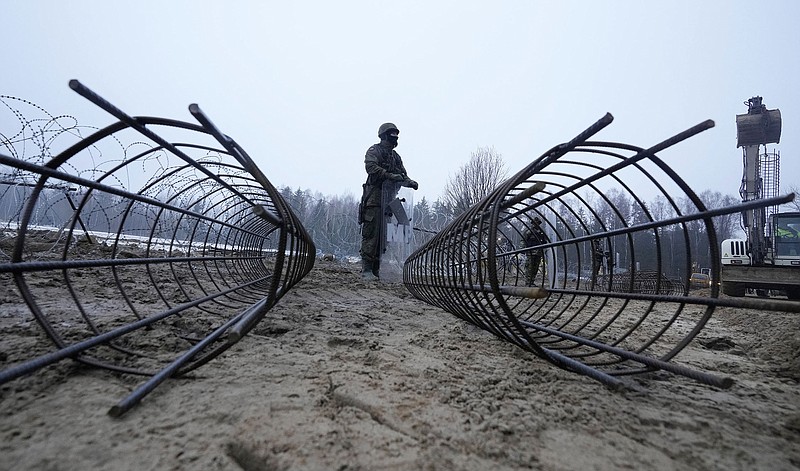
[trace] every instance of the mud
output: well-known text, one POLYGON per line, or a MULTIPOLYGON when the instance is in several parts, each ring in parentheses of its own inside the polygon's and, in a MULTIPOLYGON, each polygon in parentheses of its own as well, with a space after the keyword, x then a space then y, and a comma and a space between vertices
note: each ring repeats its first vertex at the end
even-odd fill
MULTIPOLYGON (((130 412, 115 420, 107 410, 143 381, 142 377, 114 373, 65 361, 0 386, 0 469, 91 470, 193 469, 214 470, 366 470, 370 469, 473 470, 610 470, 614 469, 787 470, 800 467, 800 315, 720 308, 696 341, 683 350, 675 362, 708 372, 734 377, 735 386, 724 391, 663 372, 627 378, 633 388, 617 393, 590 379, 557 368, 445 312, 414 299, 400 283, 364 283, 355 266, 319 259, 313 271, 294 287, 247 337, 187 378, 168 380, 130 412)), ((0 369, 54 349, 5 277, 0 283, 0 369)), ((97 299, 108 310, 115 299, 97 299)))

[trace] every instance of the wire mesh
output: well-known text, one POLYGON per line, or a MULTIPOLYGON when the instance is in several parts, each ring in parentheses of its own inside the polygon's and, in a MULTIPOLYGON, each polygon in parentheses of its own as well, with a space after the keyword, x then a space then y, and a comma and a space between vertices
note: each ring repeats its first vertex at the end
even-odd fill
POLYGON ((713 126, 709 120, 647 149, 620 143, 587 140, 613 121, 608 114, 570 142, 556 146, 511 177, 413 253, 404 265, 404 283, 412 294, 529 351, 557 366, 588 375, 612 387, 625 385, 619 376, 666 370, 721 387, 731 386, 732 380, 694 371, 670 362, 702 329, 718 305, 799 311, 797 302, 719 298, 720 258, 713 217, 740 212, 747 206, 769 206, 792 196, 710 210, 657 153, 713 126), (702 267, 707 267, 711 280, 702 293, 695 291, 688 281, 702 267), (644 195, 654 195, 658 204, 645 204, 644 195))
POLYGON ((0 278, 14 283, 29 309, 58 350, 19 362, 0 372, 0 384, 66 358, 114 371, 153 376, 149 381, 110 411, 114 416, 125 412, 164 379, 185 374, 218 356, 249 332, 291 287, 300 281, 313 267, 316 246, 271 183, 236 142, 219 131, 195 104, 189 107, 200 125, 162 118, 128 116, 75 80, 71 88, 118 118, 118 122, 83 137, 87 130, 64 124, 63 117, 21 121, 19 133, 4 135, 0 156, 0 172, 5 224, 0 241, 0 278), (78 140, 55 157, 48 154, 56 139, 78 140))

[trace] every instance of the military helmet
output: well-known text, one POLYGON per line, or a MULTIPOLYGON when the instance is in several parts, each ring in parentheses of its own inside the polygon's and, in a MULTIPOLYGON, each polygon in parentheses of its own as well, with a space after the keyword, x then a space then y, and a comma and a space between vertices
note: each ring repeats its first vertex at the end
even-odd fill
POLYGON ((395 130, 395 131, 399 132, 399 129, 392 123, 383 123, 379 128, 378 133, 378 137, 380 137, 385 133, 391 130, 395 130))

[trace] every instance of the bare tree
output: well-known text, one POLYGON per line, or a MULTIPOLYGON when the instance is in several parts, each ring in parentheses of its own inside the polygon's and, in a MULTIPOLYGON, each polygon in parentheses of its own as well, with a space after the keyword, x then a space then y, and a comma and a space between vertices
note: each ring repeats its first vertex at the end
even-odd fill
MULTIPOLYGON (((731 238, 737 235, 741 232, 740 223, 741 213, 733 213, 713 218, 714 224, 719 242, 725 239, 731 238)), ((699 196, 703 201, 708 209, 717 209, 732 206, 738 203, 738 199, 731 195, 724 194, 718 191, 707 190, 702 192, 699 196)))
POLYGON ((446 205, 452 209, 454 217, 461 214, 478 202, 493 190, 507 177, 507 172, 501 155, 492 147, 480 147, 472 153, 469 161, 461 167, 455 174, 451 175, 444 189, 443 200, 446 205))
POLYGON ((784 204, 781 209, 785 211, 800 212, 800 187, 794 184, 789 186, 788 190, 784 193, 790 193, 790 192, 795 194, 795 198, 792 202, 784 204))

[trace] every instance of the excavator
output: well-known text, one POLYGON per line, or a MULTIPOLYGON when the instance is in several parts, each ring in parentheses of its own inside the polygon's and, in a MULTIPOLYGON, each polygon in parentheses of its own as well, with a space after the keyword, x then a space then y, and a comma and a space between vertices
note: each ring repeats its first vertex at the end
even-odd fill
MULTIPOLYGON (((721 245, 721 291, 726 295, 739 297, 751 292, 759 296, 785 296, 792 300, 800 300, 800 212, 778 212, 776 207, 750 209, 742 213, 742 224, 746 239, 725 239, 721 245)), ((766 144, 779 144, 782 124, 780 110, 767 108, 762 102, 762 97, 757 96, 745 101, 749 112, 736 116, 737 134, 737 147, 743 147, 743 174, 740 193, 743 202, 777 196, 779 189, 780 165, 780 155, 777 151, 767 152, 766 144)))

